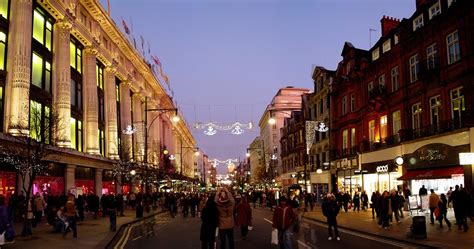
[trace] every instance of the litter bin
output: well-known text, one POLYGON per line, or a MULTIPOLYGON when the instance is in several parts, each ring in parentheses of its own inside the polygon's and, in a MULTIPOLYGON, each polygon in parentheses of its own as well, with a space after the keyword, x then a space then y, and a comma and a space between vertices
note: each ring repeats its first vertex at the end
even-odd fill
POLYGON ((412 219, 412 234, 413 238, 418 239, 425 239, 427 238, 426 225, 426 220, 425 216, 414 216, 412 219))

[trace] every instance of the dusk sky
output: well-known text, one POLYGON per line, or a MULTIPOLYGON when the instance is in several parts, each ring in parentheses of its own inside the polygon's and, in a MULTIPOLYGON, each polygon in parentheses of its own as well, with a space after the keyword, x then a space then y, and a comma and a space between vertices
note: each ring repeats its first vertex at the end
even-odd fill
MULTIPOLYGON (((196 121, 203 122, 232 123, 237 121, 244 122, 252 121, 256 126, 265 108, 280 87, 291 85, 312 89, 311 68, 315 65, 320 65, 332 70, 336 68, 344 42, 349 40, 356 48, 369 49, 369 28, 377 29, 372 34, 372 44, 376 42, 380 36, 380 19, 385 15, 402 19, 410 16, 415 8, 415 0, 232 0, 110 0, 112 17, 121 29, 121 17, 129 24, 133 23, 133 33, 138 42, 141 35, 149 42, 152 52, 159 57, 168 76, 175 94, 175 99, 191 128, 196 121)), ((245 158, 245 152, 250 143, 258 134, 258 128, 239 136, 221 133, 211 137, 204 135, 199 131, 193 131, 199 147, 203 149, 211 159, 245 158)), ((103 7, 107 9, 106 0, 101 0, 103 7)), ((221 165, 221 173, 225 165, 221 165)))

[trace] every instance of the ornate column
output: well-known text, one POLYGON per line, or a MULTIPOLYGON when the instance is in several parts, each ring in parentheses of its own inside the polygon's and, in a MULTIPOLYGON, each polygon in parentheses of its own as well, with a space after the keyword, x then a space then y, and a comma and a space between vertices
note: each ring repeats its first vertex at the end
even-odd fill
POLYGON ((29 93, 31 73, 31 61, 32 53, 31 49, 32 39, 32 0, 17 0, 11 2, 11 17, 9 29, 7 72, 6 92, 5 121, 5 131, 13 135, 29 135, 29 93))
POLYGON ((144 129, 143 110, 143 106, 141 98, 141 96, 137 93, 132 96, 133 106, 133 120, 134 124, 133 125, 136 129, 137 130, 134 135, 135 141, 134 147, 135 151, 135 160, 140 162, 143 161, 145 152, 144 149, 144 129))
POLYGON ((54 24, 54 37, 55 39, 53 44, 55 53, 54 54, 54 66, 53 85, 54 105, 59 123, 57 127, 57 131, 54 131, 56 143, 59 147, 71 147, 71 133, 70 128, 71 106, 70 100, 71 96, 70 88, 71 84, 70 55, 70 32, 72 25, 70 21, 66 18, 54 24))
POLYGON ((85 132, 84 130, 85 144, 84 142, 86 152, 92 154, 99 154, 98 121, 98 97, 96 79, 96 57, 98 50, 92 47, 88 47, 90 48, 84 49, 83 66, 83 83, 84 87, 83 96, 84 122, 85 132))
MULTIPOLYGON (((122 129, 126 129, 128 125, 129 126, 133 126, 131 118, 131 102, 130 89, 127 82, 122 82, 120 85, 121 100, 120 105, 121 125, 122 129)), ((122 134, 121 132, 122 144, 122 155, 127 157, 123 159, 132 159, 132 135, 122 134)))
POLYGON ((116 104, 116 94, 115 87, 116 83, 115 78, 116 68, 112 67, 107 67, 105 71, 105 97, 106 119, 106 131, 107 145, 106 145, 108 157, 112 159, 118 159, 118 150, 119 146, 118 141, 117 111, 116 104))
POLYGON ((95 190, 96 194, 100 197, 102 196, 102 179, 103 169, 96 168, 95 171, 95 190))
POLYGON ((66 195, 70 193, 70 190, 76 187, 75 184, 75 172, 76 166, 74 165, 68 165, 70 164, 66 165, 65 174, 65 191, 66 195))

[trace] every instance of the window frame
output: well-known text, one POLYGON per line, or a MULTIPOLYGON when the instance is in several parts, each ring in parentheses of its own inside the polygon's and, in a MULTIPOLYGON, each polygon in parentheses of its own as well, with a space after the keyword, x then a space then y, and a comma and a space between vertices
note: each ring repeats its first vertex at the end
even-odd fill
POLYGON ((385 41, 382 46, 382 52, 385 53, 391 50, 391 40, 389 39, 385 41))
POLYGON ((428 70, 437 68, 437 56, 438 52, 437 43, 433 43, 425 49, 426 55, 426 67, 428 70))
POLYGON ((438 0, 436 3, 431 6, 430 7, 428 11, 429 13, 429 20, 430 20, 434 17, 441 14, 442 13, 440 1, 438 0), (436 12, 433 12, 434 9, 436 9, 436 12))
POLYGON ((423 27, 424 26, 423 13, 421 14, 415 18, 413 20, 413 31, 415 31, 423 27))
POLYGON ((429 98, 430 110, 430 123, 433 127, 434 125, 438 126, 440 121, 440 115, 441 101, 441 97, 439 94, 429 98), (433 116, 436 116, 436 122, 434 122, 435 117, 433 116), (435 101, 433 104, 433 100, 435 101))
POLYGON ((415 54, 409 58, 409 71, 410 83, 416 82, 418 80, 419 72, 419 55, 417 54, 415 54))
POLYGON ((378 47, 372 51, 372 61, 375 61, 379 59, 380 57, 380 51, 378 47))
POLYGON ((461 52, 459 35, 459 31, 457 30, 454 31, 446 36, 446 40, 447 56, 448 65, 454 64, 456 62, 460 61, 461 57, 461 52), (451 46, 454 46, 454 52, 455 52, 453 60, 451 57, 451 49, 450 51, 451 46), (449 38, 453 36, 456 35, 454 40, 450 42, 449 39, 449 38))
POLYGON ((422 109, 421 102, 417 102, 411 106, 412 122, 412 129, 419 132, 419 131, 422 127, 422 109))
POLYGON ((395 92, 399 90, 400 89, 399 80, 399 69, 398 65, 393 67, 392 66, 391 73, 391 80, 392 92, 395 92))

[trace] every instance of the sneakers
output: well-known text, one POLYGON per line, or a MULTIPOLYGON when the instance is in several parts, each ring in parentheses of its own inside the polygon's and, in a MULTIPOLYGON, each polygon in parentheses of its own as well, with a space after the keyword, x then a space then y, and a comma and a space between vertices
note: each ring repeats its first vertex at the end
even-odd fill
POLYGON ((328 241, 331 241, 332 239, 332 237, 328 237, 328 241))
POLYGON ((340 241, 341 240, 340 237, 335 238, 338 240, 336 241, 340 241))

